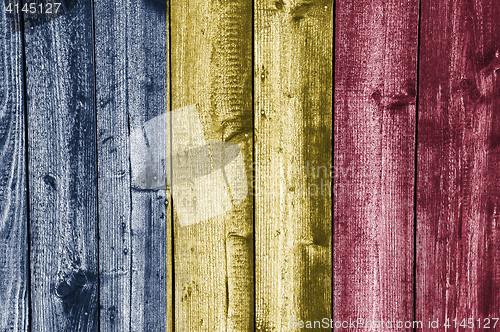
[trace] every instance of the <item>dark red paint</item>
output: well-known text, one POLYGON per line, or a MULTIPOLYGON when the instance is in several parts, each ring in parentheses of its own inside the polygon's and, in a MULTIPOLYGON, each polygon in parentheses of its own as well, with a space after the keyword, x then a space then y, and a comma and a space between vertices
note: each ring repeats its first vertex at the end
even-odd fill
MULTIPOLYGON (((439 319, 442 331, 445 319, 449 318, 452 326, 449 331, 464 331, 454 327, 452 320, 473 319, 477 325, 468 331, 479 331, 477 319, 500 317, 500 272, 497 262, 500 253, 498 223, 500 208, 500 121, 498 114, 500 103, 500 80, 497 76, 500 65, 497 51, 500 47, 500 2, 493 0, 478 0, 440 1, 422 0, 421 5, 419 100, 417 180, 417 288, 416 299, 417 319, 425 321, 439 319)), ((436 331, 424 324, 424 331, 436 331)))

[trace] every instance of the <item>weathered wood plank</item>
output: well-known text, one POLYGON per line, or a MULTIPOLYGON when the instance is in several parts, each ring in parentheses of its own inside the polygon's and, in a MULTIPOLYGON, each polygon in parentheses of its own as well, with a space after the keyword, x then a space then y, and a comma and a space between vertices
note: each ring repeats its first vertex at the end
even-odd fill
POLYGON ((143 126, 146 121, 153 119, 167 110, 167 27, 166 4, 148 0, 133 2, 124 0, 116 2, 95 1, 96 29, 96 47, 99 135, 99 162, 101 257, 101 330, 112 331, 170 331, 172 327, 167 328, 167 259, 167 225, 170 226, 170 216, 166 210, 166 183, 160 188, 137 186, 137 177, 150 156, 142 151, 142 144, 162 146, 166 150, 166 132, 153 131, 153 135, 143 126), (142 135, 133 135, 134 131, 142 135))
POLYGON ((252 1, 224 1, 216 2, 175 0, 171 2, 171 46, 172 108, 171 139, 172 155, 181 154, 178 159, 173 158, 171 179, 173 194, 175 253, 175 329, 181 331, 253 331, 254 314, 253 275, 253 197, 247 193, 251 178, 252 146, 252 1), (238 155, 234 160, 225 160, 227 156, 223 149, 237 147, 238 155), (191 173, 182 178, 183 165, 176 164, 175 160, 183 160, 191 173), (214 141, 224 142, 219 150, 208 143, 214 141), (184 112, 185 116, 179 116, 174 112, 184 112), (214 167, 220 162, 221 168, 214 167))
MULTIPOLYGON (((150 157, 159 162, 156 175, 158 179, 163 179, 162 186, 150 192, 132 191, 132 221, 131 225, 132 239, 132 268, 131 331, 172 331, 172 326, 167 324, 168 309, 172 312, 171 295, 172 289, 167 287, 167 273, 170 274, 168 281, 172 281, 173 258, 167 248, 171 246, 171 236, 167 236, 171 231, 171 214, 166 209, 171 197, 166 192, 165 160, 161 159, 165 154, 167 147, 166 142, 167 130, 158 131, 154 129, 166 128, 166 123, 162 122, 160 126, 154 124, 157 118, 168 110, 168 66, 167 57, 168 51, 167 10, 166 3, 144 0, 139 2, 129 1, 127 5, 129 12, 127 28, 127 49, 128 109, 130 116, 130 131, 142 129, 149 145, 156 145, 162 149, 150 157), (145 121, 153 125, 145 126, 145 121)), ((130 148, 132 153, 141 148, 131 137, 130 148)), ((138 165, 132 163, 132 171, 138 165)), ((143 164, 149 160, 142 160, 143 164)))
MULTIPOLYGON (((335 321, 356 320, 412 321, 413 316, 413 295, 414 215, 413 211, 415 130, 415 117, 418 11, 418 1, 379 0, 371 1, 336 1, 336 21, 334 149, 335 162, 334 175, 334 311, 335 321)), ((358 328, 338 329, 344 331, 367 331, 372 329, 365 325, 358 328)))
POLYGON ((97 218, 96 137, 92 21, 92 1, 80 1, 73 10, 47 23, 25 30, 26 77, 28 122, 29 207, 30 211, 32 330, 43 332, 66 331, 98 331, 98 277, 97 218))
POLYGON ((332 131, 333 1, 283 1, 259 0, 255 3, 255 128, 256 144, 255 149, 256 251, 256 329, 260 331, 300 331, 298 321, 319 321, 332 318, 332 291, 331 287, 332 265, 332 191, 330 171, 332 163, 332 131))
POLYGON ((6 11, 2 9, 0 16, 0 141, 1 156, 0 161, 0 299, 0 331, 11 331, 28 332, 28 295, 29 289, 28 280, 28 254, 26 171, 25 131, 22 46, 21 34, 11 27, 21 26, 20 14, 10 17, 13 21, 11 26, 6 11))
POLYGON ((131 301, 131 196, 130 153, 129 142, 128 113, 127 44, 128 5, 126 1, 94 1, 95 31, 96 89, 98 165, 99 205, 99 267, 100 331, 130 332, 131 301))
MULTIPOLYGON (((471 331, 480 331, 477 319, 481 319, 481 331, 485 323, 484 318, 500 317, 500 270, 498 265, 499 249, 498 212, 500 208, 500 192, 498 185, 500 174, 499 126, 500 86, 498 75, 500 50, 500 3, 493 0, 465 0, 450 2, 436 2, 424 0, 422 4, 422 13, 418 135, 418 183, 417 210, 418 222, 417 237, 418 241, 417 272, 417 318, 427 321, 439 319, 440 327, 449 317, 452 331, 458 331, 452 320, 457 319, 457 327, 464 319, 473 319, 475 324, 471 331)), ((424 331, 432 330, 426 325, 424 331)), ((494 321, 488 326, 493 329, 494 321)))

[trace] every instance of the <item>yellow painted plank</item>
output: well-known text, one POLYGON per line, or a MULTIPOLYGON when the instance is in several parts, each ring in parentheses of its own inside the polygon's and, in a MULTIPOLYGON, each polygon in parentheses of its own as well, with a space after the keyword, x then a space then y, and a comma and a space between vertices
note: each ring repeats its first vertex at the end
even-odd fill
POLYGON ((176 0, 171 2, 171 62, 172 110, 169 116, 170 126, 169 143, 172 160, 170 178, 174 215, 175 327, 176 331, 253 331, 253 287, 253 198, 248 191, 251 179, 251 168, 253 144, 252 139, 252 2, 247 0, 211 2, 197 0, 187 1, 176 0), (233 147, 237 150, 236 157, 232 159, 226 156, 233 147))
POLYGON ((332 274, 332 197, 331 193, 332 137, 332 66, 333 34, 333 1, 285 1, 255 0, 255 7, 255 184, 256 280, 256 331, 300 331, 298 322, 319 320, 332 318, 331 278, 332 274))

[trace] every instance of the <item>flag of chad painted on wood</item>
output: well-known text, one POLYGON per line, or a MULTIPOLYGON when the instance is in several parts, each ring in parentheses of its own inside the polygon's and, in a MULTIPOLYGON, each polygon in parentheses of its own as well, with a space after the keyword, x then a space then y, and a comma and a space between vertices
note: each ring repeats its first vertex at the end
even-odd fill
POLYGON ((222 142, 207 142, 202 125, 197 114, 196 107, 192 105, 163 114, 146 122, 140 129, 132 132, 130 138, 132 148, 131 157, 133 187, 140 190, 158 190, 170 188, 175 209, 180 225, 185 226, 203 221, 228 211, 243 200, 248 194, 247 180, 241 148, 237 144, 222 142))

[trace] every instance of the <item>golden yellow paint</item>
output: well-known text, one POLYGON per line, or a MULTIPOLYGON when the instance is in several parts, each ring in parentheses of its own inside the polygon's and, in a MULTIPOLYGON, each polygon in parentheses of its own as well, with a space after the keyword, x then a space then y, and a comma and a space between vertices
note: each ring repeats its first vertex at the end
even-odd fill
MULTIPOLYGON (((184 1, 179 0, 171 2, 171 55, 172 109, 194 105, 204 127, 204 134, 207 141, 228 142, 240 145, 249 186, 251 180, 252 138, 252 1, 184 1)), ((180 331, 253 331, 254 314, 253 247, 253 196, 249 196, 229 212, 210 218, 198 218, 201 222, 182 226, 174 203, 175 299, 175 330, 180 331)), ((171 140, 183 139, 174 135, 171 140)), ((215 194, 213 199, 220 199, 215 194)))
POLYGON ((255 5, 255 76, 256 190, 255 230, 256 235, 256 329, 262 331, 291 331, 300 330, 289 325, 292 320, 319 320, 332 317, 331 279, 332 253, 332 206, 330 169, 332 144, 332 77, 333 1, 280 1, 256 0, 255 5), (322 174, 312 173, 312 169, 320 170, 322 174))

